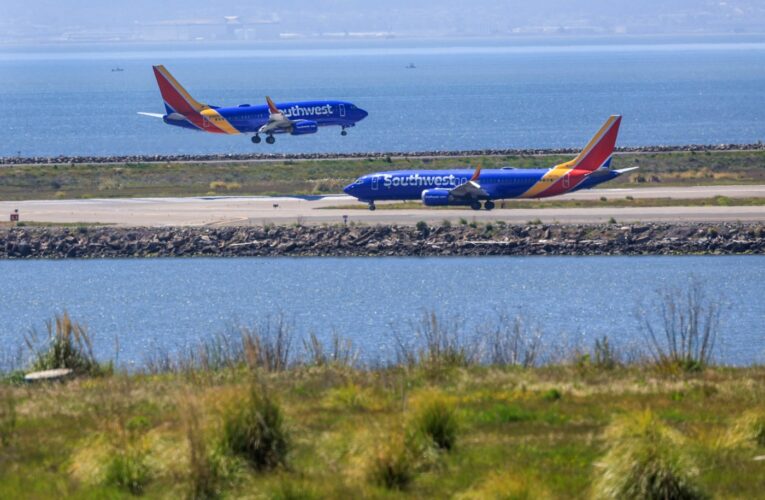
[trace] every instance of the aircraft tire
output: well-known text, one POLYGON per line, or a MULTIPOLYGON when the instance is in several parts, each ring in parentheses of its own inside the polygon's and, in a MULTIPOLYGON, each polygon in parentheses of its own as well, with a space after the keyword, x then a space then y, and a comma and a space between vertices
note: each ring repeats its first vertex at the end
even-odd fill
POLYGON ((272 136, 268 136, 266 139, 266 142, 269 144, 274 144, 275 140, 276 139, 272 136))
POLYGON ((253 143, 257 144, 261 142, 261 139, 259 135, 256 135, 252 137, 251 140, 253 143))
POLYGON ((346 136, 347 135, 347 131, 346 130, 342 130, 341 133, 342 136, 346 136))
POLYGON ((495 203, 489 200, 484 203, 484 208, 487 210, 491 210, 495 208, 495 203))
POLYGON ((480 201, 476 200, 475 200, 470 203, 470 208, 474 210, 479 210, 481 209, 481 205, 480 201))
POLYGON ((376 210, 376 207, 374 203, 369 203, 368 208, 371 212, 372 211, 376 210))

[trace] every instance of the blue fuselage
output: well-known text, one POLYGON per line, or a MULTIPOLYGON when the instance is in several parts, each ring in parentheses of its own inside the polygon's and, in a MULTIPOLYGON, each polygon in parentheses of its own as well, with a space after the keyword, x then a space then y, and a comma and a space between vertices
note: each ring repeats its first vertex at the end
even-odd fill
MULTIPOLYGON (((347 101, 323 101, 307 101, 280 103, 276 104, 278 108, 289 120, 305 120, 315 122, 318 127, 327 126, 339 126, 345 128, 353 127, 358 121, 362 120, 368 115, 366 111, 347 101)), ((243 104, 235 107, 220 107, 210 106, 239 133, 255 133, 269 121, 269 109, 267 105, 253 105, 243 104)), ((201 129, 189 121, 172 119, 172 110, 168 110, 168 115, 165 115, 164 121, 169 124, 199 130, 201 129)), ((283 130, 275 130, 274 133, 283 133, 283 130)), ((212 120, 211 126, 216 124, 216 120, 212 120)))
MULTIPOLYGON (((380 200, 416 200, 422 198, 423 191, 433 189, 452 189, 469 181, 475 170, 465 169, 452 170, 411 170, 380 172, 362 176, 343 190, 363 202, 372 202, 380 200)), ((481 171, 478 181, 479 185, 488 195, 479 198, 492 200, 524 197, 533 198, 551 196, 588 188, 617 177, 619 172, 608 169, 572 182, 552 191, 548 189, 547 193, 539 188, 545 188, 550 169, 526 169, 504 168, 481 171)), ((550 187, 559 185, 550 181, 550 187)))

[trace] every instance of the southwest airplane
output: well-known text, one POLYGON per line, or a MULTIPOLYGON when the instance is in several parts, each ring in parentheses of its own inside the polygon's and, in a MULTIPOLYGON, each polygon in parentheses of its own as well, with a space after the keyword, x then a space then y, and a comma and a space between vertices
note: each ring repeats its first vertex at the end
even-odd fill
POLYGON ((514 198, 543 198, 593 187, 639 167, 616 170, 609 168, 622 116, 610 117, 575 159, 547 169, 517 169, 510 167, 482 171, 480 166, 474 170, 409 170, 380 172, 363 176, 344 188, 345 192, 363 202, 367 202, 370 210, 375 210, 375 200, 412 200, 421 199, 425 206, 463 205, 478 211, 482 206, 488 210, 494 209, 494 200, 514 198))
POLYGON ((274 134, 306 135, 316 133, 319 127, 328 126, 340 126, 342 135, 347 135, 346 129, 353 126, 368 115, 366 111, 347 101, 306 101, 275 104, 270 98, 266 97, 267 105, 252 106, 246 103, 235 107, 221 107, 204 104, 197 101, 186 91, 163 65, 153 66, 154 73, 166 108, 166 114, 139 112, 140 115, 162 118, 165 123, 195 130, 221 134, 253 134, 252 143, 261 143, 260 133, 266 135, 266 142, 272 145, 275 141, 274 134))

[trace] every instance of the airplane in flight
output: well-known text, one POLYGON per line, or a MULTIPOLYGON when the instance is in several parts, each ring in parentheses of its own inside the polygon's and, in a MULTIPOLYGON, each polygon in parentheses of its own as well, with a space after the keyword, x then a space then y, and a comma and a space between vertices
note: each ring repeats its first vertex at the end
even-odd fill
POLYGON ((406 170, 381 172, 364 175, 343 189, 346 193, 367 204, 370 210, 375 210, 375 202, 381 200, 421 200, 425 206, 468 206, 475 210, 481 209, 492 210, 495 206, 495 200, 515 198, 542 198, 590 188, 619 176, 638 167, 615 170, 610 168, 611 160, 622 116, 615 115, 610 117, 576 158, 548 169, 518 169, 511 167, 482 170, 480 166, 474 170, 465 169, 453 170, 406 170))
POLYGON ((142 112, 137 114, 164 119, 165 123, 190 129, 222 134, 253 134, 252 143, 261 143, 261 134, 266 136, 265 141, 272 145, 275 141, 275 134, 303 135, 316 133, 319 127, 330 126, 341 126, 341 135, 347 135, 346 129, 354 126, 369 114, 350 102, 333 100, 292 102, 275 104, 269 97, 265 97, 267 105, 255 105, 243 104, 233 107, 219 107, 198 102, 186 91, 164 66, 156 65, 153 69, 166 109, 166 114, 142 112))

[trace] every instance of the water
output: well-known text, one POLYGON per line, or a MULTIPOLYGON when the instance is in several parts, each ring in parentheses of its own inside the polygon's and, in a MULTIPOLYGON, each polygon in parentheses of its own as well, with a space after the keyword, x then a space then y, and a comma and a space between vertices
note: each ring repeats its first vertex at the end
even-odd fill
POLYGON ((679 39, 578 43, 555 41, 509 42, 495 41, 384 41, 355 44, 302 42, 245 48, 239 45, 127 46, 0 50, 0 106, 3 110, 4 141, 0 142, 0 156, 31 155, 95 155, 168 153, 325 152, 395 151, 582 146, 610 113, 624 114, 620 145, 756 142, 765 138, 765 41, 756 37, 741 42, 721 39, 708 43, 679 39), (197 99, 213 104, 263 103, 265 93, 279 100, 334 98, 351 100, 371 114, 344 138, 334 129, 326 129, 313 136, 279 138, 275 146, 253 145, 246 136, 224 137, 174 128, 154 119, 137 115, 136 111, 163 112, 163 108, 150 66, 163 62, 197 99), (412 61, 418 69, 404 69, 412 61), (115 65, 126 71, 110 72, 115 65))
POLYGON ((101 356, 114 356, 114 339, 119 339, 121 363, 138 365, 158 349, 174 353, 239 323, 249 325, 280 312, 293 323, 299 336, 314 330, 321 338, 328 339, 333 331, 353 340, 368 360, 390 359, 394 349, 394 332, 409 333, 407 326, 425 311, 434 311, 444 318, 461 318, 466 332, 496 320, 498 310, 521 315, 546 333, 546 346, 575 342, 588 347, 596 337, 604 335, 623 345, 641 341, 635 312, 639 303, 651 303, 657 289, 671 285, 684 287, 692 274, 704 281, 710 293, 725 304, 722 325, 724 334, 723 361, 740 364, 765 361, 765 256, 678 257, 568 257, 404 258, 303 258, 16 261, 0 261, 3 292, 0 307, 0 345, 11 351, 32 327, 44 332, 44 321, 66 308, 75 320, 86 323, 97 340, 96 347, 101 356))

